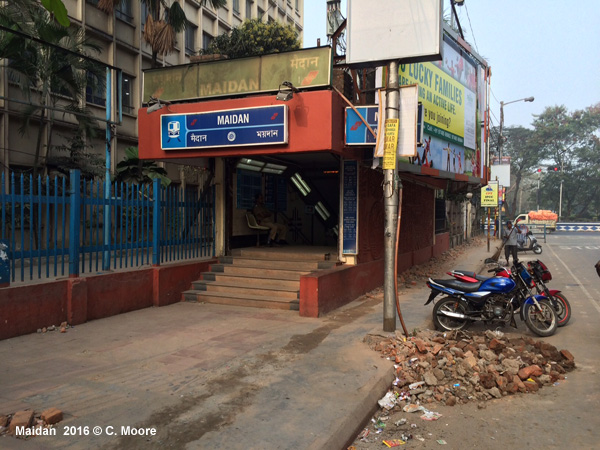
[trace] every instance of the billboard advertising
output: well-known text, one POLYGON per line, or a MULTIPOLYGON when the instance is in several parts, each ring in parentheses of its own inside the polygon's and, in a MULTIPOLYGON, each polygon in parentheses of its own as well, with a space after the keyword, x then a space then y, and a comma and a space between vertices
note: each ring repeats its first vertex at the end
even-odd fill
POLYGON ((444 171, 481 177, 482 173, 481 155, 482 143, 481 125, 486 104, 483 71, 479 63, 449 37, 445 34, 443 44, 443 61, 399 65, 399 85, 419 84, 419 100, 424 106, 424 131, 423 146, 419 148, 417 156, 411 161, 415 164, 422 165, 444 171))
POLYGON ((440 57, 442 37, 442 0, 380 0, 373 2, 358 0, 347 0, 347 40, 346 63, 352 66, 363 67, 378 67, 389 61, 402 60, 409 62, 424 61, 432 61, 440 57))

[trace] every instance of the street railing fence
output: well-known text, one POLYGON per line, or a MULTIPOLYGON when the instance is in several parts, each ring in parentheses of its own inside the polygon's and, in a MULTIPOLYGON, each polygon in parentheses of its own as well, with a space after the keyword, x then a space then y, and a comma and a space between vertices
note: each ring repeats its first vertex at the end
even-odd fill
MULTIPOLYGON (((209 258, 215 255, 215 207, 214 188, 210 187, 207 192, 200 192, 196 189, 182 189, 177 186, 162 187, 158 179, 150 185, 138 185, 133 183, 92 181, 82 179, 79 170, 72 170, 69 177, 45 177, 10 173, 6 180, 3 172, 0 178, 0 249, 6 256, 0 263, 9 266, 10 282, 68 276, 75 277, 81 274, 136 267, 199 258, 209 258)), ((0 284, 7 283, 2 278, 0 267, 0 284)))

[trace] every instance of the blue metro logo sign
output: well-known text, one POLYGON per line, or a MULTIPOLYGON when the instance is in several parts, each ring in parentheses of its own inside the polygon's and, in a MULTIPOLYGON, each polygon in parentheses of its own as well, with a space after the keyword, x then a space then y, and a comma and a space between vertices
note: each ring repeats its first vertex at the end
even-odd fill
POLYGON ((288 132, 287 105, 282 105, 269 106, 185 114, 167 114, 161 116, 161 149, 166 150, 175 150, 193 148, 205 148, 284 144, 288 143, 288 132))

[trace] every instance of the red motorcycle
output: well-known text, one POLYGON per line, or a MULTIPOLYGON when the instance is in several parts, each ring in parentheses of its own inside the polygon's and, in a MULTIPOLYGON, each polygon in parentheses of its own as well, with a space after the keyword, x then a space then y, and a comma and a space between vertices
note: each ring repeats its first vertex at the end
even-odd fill
MULTIPOLYGON (((546 282, 551 280, 552 276, 546 265, 539 260, 527 262, 527 270, 530 276, 527 280, 529 283, 529 288, 535 288, 539 295, 542 295, 549 299, 555 310, 558 318, 558 326, 561 327, 565 325, 569 322, 571 314, 571 309, 570 304, 565 295, 560 290, 552 290, 547 287, 546 282)), ((457 269, 446 273, 459 280, 464 282, 477 283, 487 280, 489 277, 479 275, 474 272, 457 269)), ((510 269, 498 266, 487 271, 494 272, 496 277, 514 278, 510 269)))

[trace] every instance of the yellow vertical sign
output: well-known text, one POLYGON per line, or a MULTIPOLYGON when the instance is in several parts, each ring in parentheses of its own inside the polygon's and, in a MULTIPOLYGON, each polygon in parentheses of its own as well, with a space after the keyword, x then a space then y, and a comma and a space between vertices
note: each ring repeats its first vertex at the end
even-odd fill
POLYGON ((499 191, 498 186, 498 182, 494 182, 490 181, 488 185, 481 188, 481 207, 494 207, 498 206, 498 193, 499 191))
POLYGON ((385 119, 384 155, 383 158, 383 169, 386 170, 390 169, 395 171, 396 167, 398 139, 399 119, 396 118, 392 119, 385 119))

